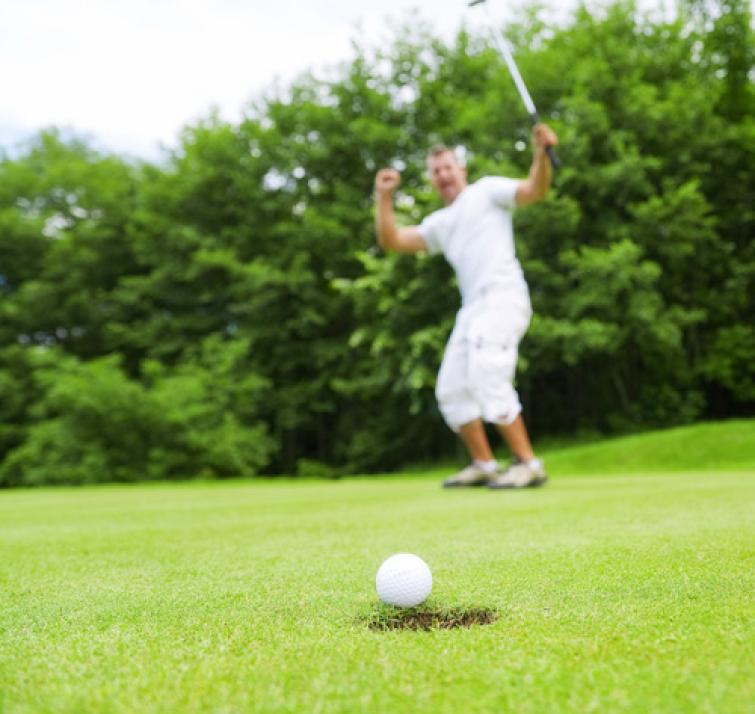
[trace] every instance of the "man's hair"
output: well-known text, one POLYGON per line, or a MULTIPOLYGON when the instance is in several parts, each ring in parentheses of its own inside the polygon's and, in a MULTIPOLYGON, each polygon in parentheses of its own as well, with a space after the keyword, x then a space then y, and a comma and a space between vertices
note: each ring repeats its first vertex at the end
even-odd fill
POLYGON ((450 153, 454 156, 456 161, 460 166, 464 167, 466 164, 464 153, 458 149, 455 149, 443 144, 434 144, 429 150, 426 157, 427 160, 440 156, 446 153, 450 153))

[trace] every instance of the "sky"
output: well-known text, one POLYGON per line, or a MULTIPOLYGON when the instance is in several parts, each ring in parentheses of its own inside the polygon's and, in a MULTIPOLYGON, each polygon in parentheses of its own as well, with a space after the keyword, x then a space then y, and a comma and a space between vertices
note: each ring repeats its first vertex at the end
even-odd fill
MULTIPOLYGON (((492 19, 503 22, 514 13, 509 1, 488 0, 488 8, 466 8, 466 0, 267 0, 0 0, 0 147, 10 150, 42 128, 58 125, 89 137, 98 148, 152 160, 177 142, 181 127, 206 115, 215 107, 224 119, 237 121, 244 106, 277 80, 284 83, 310 69, 321 72, 351 58, 353 39, 377 45, 391 37, 391 20, 408 20, 414 11, 445 37, 451 37, 464 21, 476 28, 492 19)), ((570 0, 552 0, 558 8, 570 0)))

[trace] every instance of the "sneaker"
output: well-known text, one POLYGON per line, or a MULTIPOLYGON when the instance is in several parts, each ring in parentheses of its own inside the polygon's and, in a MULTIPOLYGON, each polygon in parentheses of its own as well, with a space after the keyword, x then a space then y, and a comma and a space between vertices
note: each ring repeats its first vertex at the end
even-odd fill
POLYGON ((488 487, 494 489, 510 489, 538 487, 544 485, 547 481, 547 477, 542 462, 535 460, 526 463, 516 460, 503 472, 488 480, 488 487))
POLYGON ((473 463, 468 466, 457 473, 445 479, 442 484, 444 488, 471 487, 485 486, 490 480, 500 474, 500 470, 490 473, 473 463))

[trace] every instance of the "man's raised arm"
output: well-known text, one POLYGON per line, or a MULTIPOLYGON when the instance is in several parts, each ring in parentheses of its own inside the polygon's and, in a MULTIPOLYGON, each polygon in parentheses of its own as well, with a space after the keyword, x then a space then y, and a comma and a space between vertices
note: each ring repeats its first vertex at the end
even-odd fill
POLYGON ((533 128, 534 155, 528 178, 520 182, 517 190, 515 200, 517 206, 523 206, 543 199, 547 195, 551 181, 551 163, 546 151, 547 146, 557 146, 558 140, 554 132, 546 124, 538 124, 533 128))
POLYGON ((375 220, 377 239, 378 243, 383 249, 409 253, 414 253, 427 249, 417 226, 397 228, 393 203, 393 195, 400 182, 400 173, 394 169, 384 168, 377 173, 375 181, 375 195, 376 209, 375 220))

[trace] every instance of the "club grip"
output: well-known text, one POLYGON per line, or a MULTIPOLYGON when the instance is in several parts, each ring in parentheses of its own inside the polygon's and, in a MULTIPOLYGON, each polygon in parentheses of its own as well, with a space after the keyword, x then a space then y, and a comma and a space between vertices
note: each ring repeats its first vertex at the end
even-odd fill
POLYGON ((561 166, 561 162, 553 146, 546 147, 546 152, 550 160, 552 168, 556 169, 561 166))
MULTIPOLYGON (((549 145, 546 149, 546 153, 551 163, 551 167, 555 169, 561 167, 561 162, 553 147, 549 145)), ((530 117, 533 127, 540 122, 540 118, 537 112, 530 113, 530 117)))

